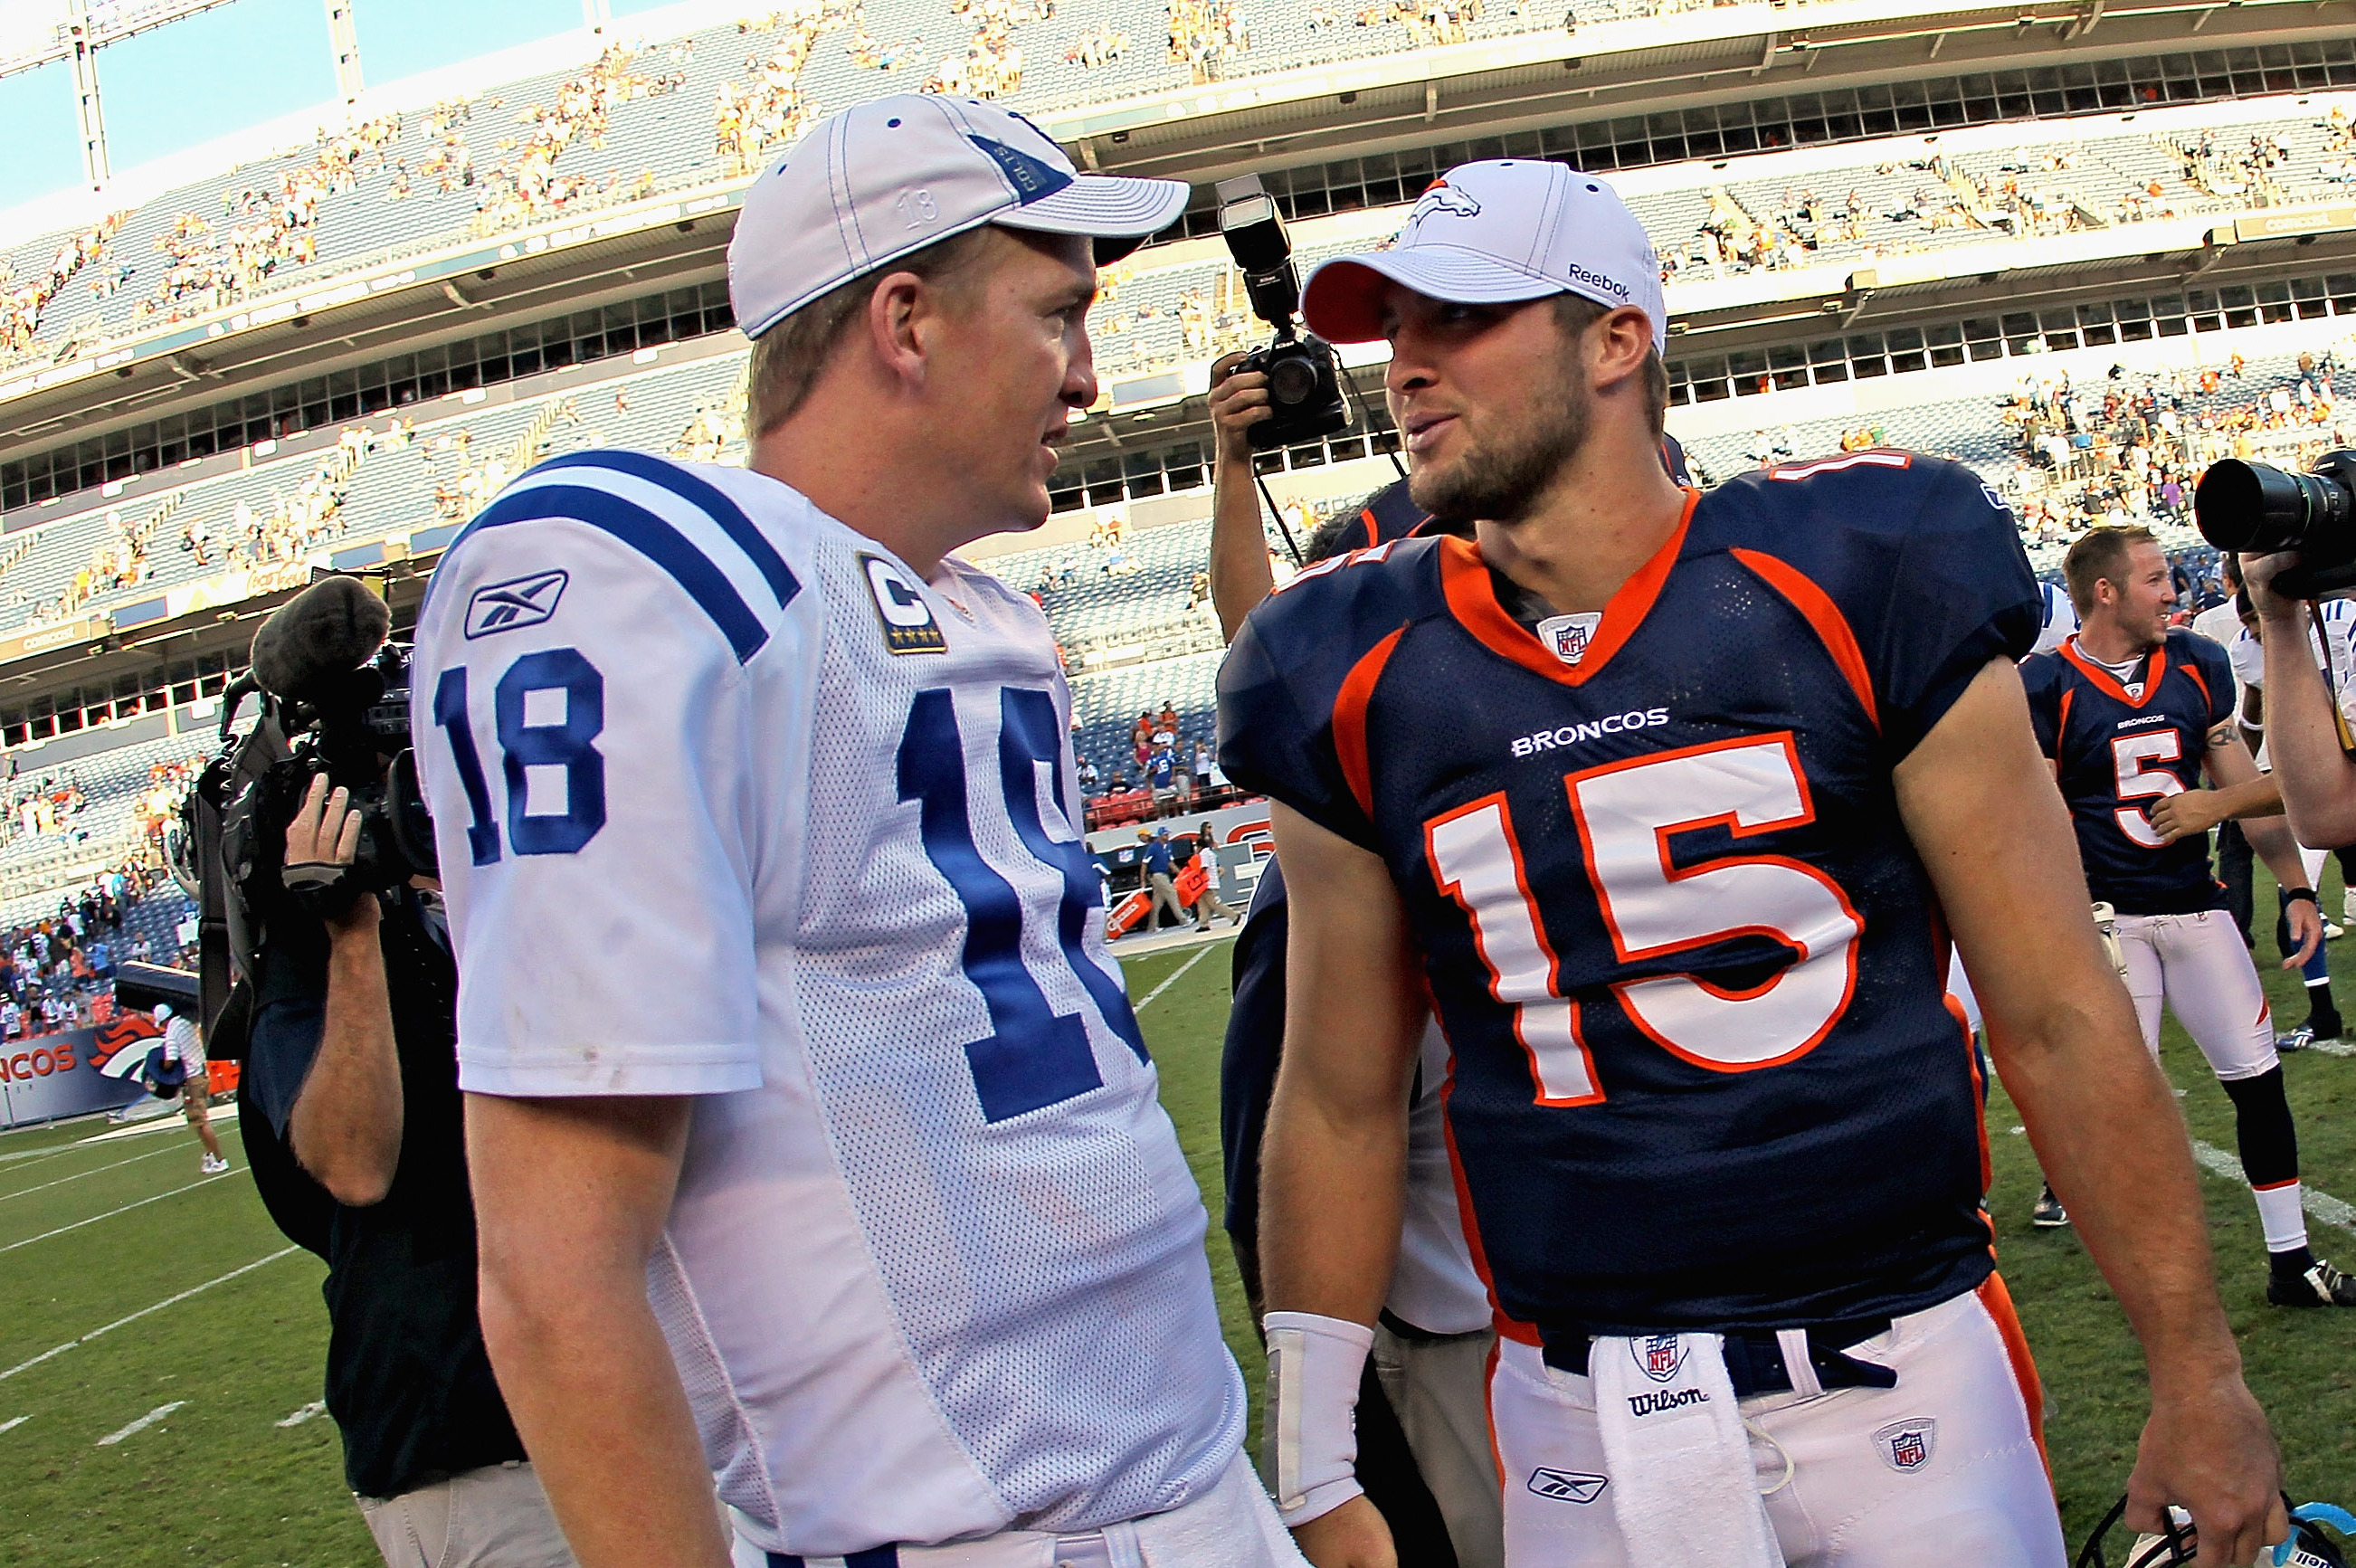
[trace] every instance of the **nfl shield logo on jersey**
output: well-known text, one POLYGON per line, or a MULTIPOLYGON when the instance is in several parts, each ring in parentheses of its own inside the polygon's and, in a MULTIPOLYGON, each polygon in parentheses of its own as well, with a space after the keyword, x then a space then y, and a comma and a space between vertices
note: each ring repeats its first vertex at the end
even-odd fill
POLYGON ((1929 1463, 1934 1448, 1936 1422, 1930 1418, 1916 1418, 1883 1427, 1873 1435, 1876 1446, 1885 1463, 1894 1470, 1902 1473, 1922 1468, 1929 1463))
POLYGON ((1632 1342, 1632 1350, 1642 1371, 1652 1380, 1666 1384, 1676 1377, 1686 1358, 1686 1349, 1682 1335, 1669 1334, 1641 1337, 1632 1342))
POLYGON ((1538 622, 1536 630, 1541 641, 1564 663, 1574 665, 1580 662, 1601 618, 1599 611, 1549 617, 1538 622))

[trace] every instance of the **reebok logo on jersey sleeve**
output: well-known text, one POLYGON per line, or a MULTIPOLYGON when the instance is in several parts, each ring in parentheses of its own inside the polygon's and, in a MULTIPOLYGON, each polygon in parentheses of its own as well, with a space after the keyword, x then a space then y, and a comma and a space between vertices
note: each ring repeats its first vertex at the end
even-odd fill
POLYGON ((476 589, 468 603, 464 636, 472 639, 546 622, 552 618, 570 578, 563 570, 551 570, 476 589))
POLYGON ((947 653, 948 640, 923 594, 894 563, 883 557, 862 553, 857 557, 872 594, 888 650, 896 655, 947 653))

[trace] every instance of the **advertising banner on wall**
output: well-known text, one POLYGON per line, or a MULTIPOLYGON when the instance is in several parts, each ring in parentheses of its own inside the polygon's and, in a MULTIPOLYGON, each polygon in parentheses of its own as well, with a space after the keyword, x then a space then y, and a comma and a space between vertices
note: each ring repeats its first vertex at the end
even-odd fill
POLYGON ((142 1085, 104 1077, 99 1069, 102 1063, 94 1029, 86 1028, 0 1044, 0 1124, 13 1125, 91 1112, 129 1103, 147 1093, 142 1085))

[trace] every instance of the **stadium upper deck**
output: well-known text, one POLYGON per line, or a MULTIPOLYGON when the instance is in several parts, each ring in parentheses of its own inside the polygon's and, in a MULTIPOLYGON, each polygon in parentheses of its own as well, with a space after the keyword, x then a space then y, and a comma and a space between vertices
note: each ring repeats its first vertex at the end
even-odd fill
MULTIPOLYGON (((764 148, 789 141, 815 114, 864 96, 920 87, 991 94, 1035 114, 1092 161, 1210 174, 1240 161, 1285 163, 1312 142, 1370 146, 1578 107, 1577 80, 1612 67, 1583 96, 1590 113, 1633 81, 1656 83, 1651 100, 1691 96, 1692 61, 1650 59, 1668 38, 1704 54, 1758 35, 1766 40, 1747 77, 1762 87, 1786 71, 1820 82, 1816 63, 1899 20, 1937 41, 1987 32, 1990 17, 1931 0, 1829 0, 1811 5, 1692 5, 1686 0, 1574 0, 1567 13, 1472 0, 1390 0, 1347 9, 1318 0, 1115 0, 1058 12, 1049 0, 819 0, 743 18, 700 1, 638 18, 627 41, 569 34, 531 57, 570 62, 504 81, 471 80, 430 102, 399 88, 363 102, 360 114, 295 146, 155 190, 119 181, 131 201, 99 204, 10 248, 0 310, 0 400, 284 319, 440 281, 402 262, 455 250, 518 256, 597 240, 592 211, 613 230, 722 210, 764 148), (1173 153, 1173 127, 1230 120, 1249 146, 1173 153), (1530 91, 1499 101, 1488 78, 1537 68, 1553 67, 1544 103, 1530 91), (1403 117, 1374 101, 1412 78, 1423 114, 1403 117), (1255 117, 1298 118, 1314 99, 1324 122, 1271 137, 1255 117), (1098 127, 1101 103, 1146 116, 1136 130, 1098 127), (1440 86, 1466 101, 1440 113, 1440 86)), ((1797 117, 1783 132, 1750 124, 1686 139, 1692 155, 1930 126, 2356 82, 2356 51, 2325 43, 2263 51, 2222 49, 2086 67, 2083 81, 2016 69, 1952 91, 1902 79, 1797 117)), ((1584 134, 1530 148, 1610 167, 1628 162, 1626 126, 1601 118, 1584 134)), ((2312 7, 2235 5, 2226 34, 2304 16, 2312 7)), ((2070 35, 2091 28, 2005 6, 2005 27, 2070 35)), ((2137 17, 2182 8, 2108 8, 2105 25, 2124 47, 2137 17)), ((2026 44, 2010 63, 2027 66, 2047 57, 2026 44)), ((2279 203, 2261 187, 2243 205, 2279 203)))

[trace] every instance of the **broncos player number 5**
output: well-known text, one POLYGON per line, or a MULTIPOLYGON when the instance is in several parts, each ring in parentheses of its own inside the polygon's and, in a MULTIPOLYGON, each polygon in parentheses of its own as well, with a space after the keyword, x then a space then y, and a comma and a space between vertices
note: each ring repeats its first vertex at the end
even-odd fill
MULTIPOLYGON (((596 836, 606 822, 605 760, 593 743, 604 727, 605 684, 601 672, 574 648, 559 648, 527 653, 512 662, 493 689, 494 714, 506 793, 506 836, 518 854, 574 854, 596 836), (562 811, 533 811, 535 788, 552 794, 561 771, 562 811)), ((435 689, 432 717, 447 737, 467 806, 469 857, 477 866, 497 864, 501 855, 499 827, 492 806, 488 779, 474 737, 466 666, 444 670, 435 689)))
MULTIPOLYGON (((2181 759, 2181 742, 2177 731, 2171 728, 2115 738, 2111 742, 2115 763, 2116 794, 2120 800, 2156 800, 2184 791, 2185 786, 2175 774, 2161 768, 2147 768, 2147 764, 2169 764, 2181 759)), ((2161 848, 2167 843, 2149 824, 2143 807, 2123 804, 2113 812, 2117 824, 2130 840, 2145 848, 2161 848)))
MULTIPOLYGON (((1738 839, 1808 823, 1815 815, 1790 736, 1777 735, 1715 744, 1606 766, 1564 778, 1590 881, 1619 960, 1629 964, 1695 950, 1743 937, 1763 937, 1793 951, 1796 960, 1750 988, 1730 989, 1686 972, 1620 982, 1612 987, 1633 1025, 1679 1058, 1717 1071, 1741 1071, 1790 1060, 1814 1048, 1830 1031, 1853 996, 1860 920, 1838 886, 1814 867, 1781 855, 1731 855, 1680 868, 1670 854, 1675 836, 1720 827, 1738 839)), ((1539 1103, 1569 1107, 1603 1100, 1580 1026, 1578 1004, 1561 995, 1559 968, 1528 886, 1505 797, 1491 796, 1427 826, 1427 849, 1440 889, 1466 908, 1495 995, 1515 1007, 1517 1034, 1531 1055, 1539 1103)))

